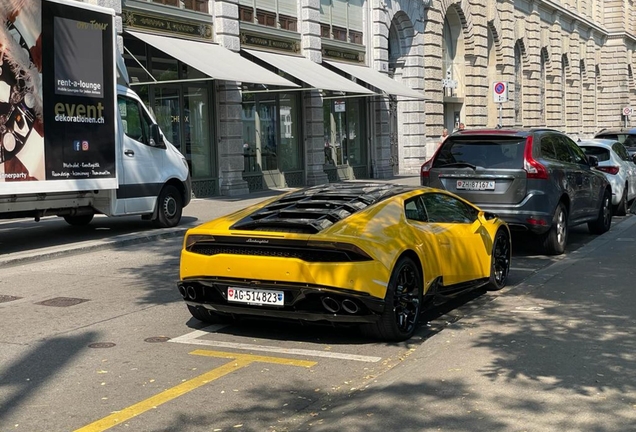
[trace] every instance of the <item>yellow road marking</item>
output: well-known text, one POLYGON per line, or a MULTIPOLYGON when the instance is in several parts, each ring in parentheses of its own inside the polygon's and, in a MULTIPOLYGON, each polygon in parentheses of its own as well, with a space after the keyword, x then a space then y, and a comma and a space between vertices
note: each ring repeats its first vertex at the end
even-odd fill
POLYGON ((231 359, 232 361, 162 392, 158 394, 74 431, 77 432, 99 432, 107 430, 130 419, 187 393, 195 389, 235 371, 243 368, 255 362, 270 363, 308 368, 314 366, 317 362, 284 358, 243 354, 237 354, 217 351, 201 350, 196 350, 189 353, 195 355, 231 359))

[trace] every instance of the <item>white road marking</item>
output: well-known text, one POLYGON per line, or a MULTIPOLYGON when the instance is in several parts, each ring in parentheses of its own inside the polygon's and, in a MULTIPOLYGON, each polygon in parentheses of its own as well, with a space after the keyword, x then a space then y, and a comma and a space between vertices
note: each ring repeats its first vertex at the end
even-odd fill
POLYGON ((313 350, 287 348, 283 348, 272 346, 248 344, 242 343, 224 342, 218 341, 197 339, 200 337, 218 331, 226 325, 213 325, 204 328, 203 330, 196 330, 190 333, 169 340, 169 342, 198 345, 255 351, 268 352, 314 357, 320 357, 373 363, 381 361, 381 357, 366 356, 342 353, 313 350))

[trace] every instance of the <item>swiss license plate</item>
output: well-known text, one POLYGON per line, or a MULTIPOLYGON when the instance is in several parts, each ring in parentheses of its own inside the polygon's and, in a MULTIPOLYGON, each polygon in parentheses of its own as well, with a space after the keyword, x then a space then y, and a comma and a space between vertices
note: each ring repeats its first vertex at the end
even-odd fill
POLYGON ((468 180, 457 180, 457 184, 456 186, 458 190, 474 190, 478 191, 485 190, 495 190, 495 181, 468 180))
POLYGON ((228 287, 227 292, 227 298, 229 302, 247 303, 257 305, 267 305, 284 306, 284 293, 281 291, 274 291, 248 288, 228 287))

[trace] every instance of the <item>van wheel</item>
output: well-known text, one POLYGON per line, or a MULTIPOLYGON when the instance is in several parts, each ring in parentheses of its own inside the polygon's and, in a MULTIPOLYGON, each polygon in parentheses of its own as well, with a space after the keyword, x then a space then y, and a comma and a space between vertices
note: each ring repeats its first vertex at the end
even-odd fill
POLYGON ((76 226, 85 226, 89 224, 92 220, 94 216, 94 214, 84 214, 82 215, 67 215, 63 216, 65 220, 69 225, 76 226))
POLYGON ((608 231, 611 227, 612 214, 611 209, 611 194, 607 189, 604 193, 601 206, 598 216, 596 220, 592 222, 588 222, 588 228, 591 233, 596 234, 602 234, 608 231))
POLYGON ((158 208, 156 217, 152 222, 155 227, 161 228, 174 227, 180 222, 183 207, 181 195, 177 189, 177 188, 171 185, 165 185, 159 196, 157 204, 158 208))
POLYGON ((543 235, 542 242, 542 249, 546 255, 559 255, 564 253, 567 242, 568 232, 568 218, 567 211, 564 204, 560 202, 557 207, 552 221, 552 225, 549 231, 543 235))

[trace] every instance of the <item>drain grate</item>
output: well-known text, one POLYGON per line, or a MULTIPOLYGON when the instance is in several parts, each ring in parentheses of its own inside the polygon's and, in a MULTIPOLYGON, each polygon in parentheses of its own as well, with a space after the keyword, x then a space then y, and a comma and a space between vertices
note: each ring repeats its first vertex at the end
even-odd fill
POLYGON ((151 337, 144 339, 145 342, 152 343, 157 343, 166 342, 170 340, 170 338, 169 337, 159 336, 157 337, 151 337))
POLYGON ((90 300, 86 299, 76 298, 62 297, 58 297, 50 299, 44 301, 35 303, 36 304, 45 306, 62 307, 67 307, 77 305, 90 300))
POLYGON ((20 297, 8 295, 0 295, 0 303, 3 303, 13 301, 20 299, 22 298, 20 297))
POLYGON ((115 346, 116 346, 116 344, 111 342, 95 342, 97 343, 92 343, 87 346, 90 348, 111 348, 115 346))

